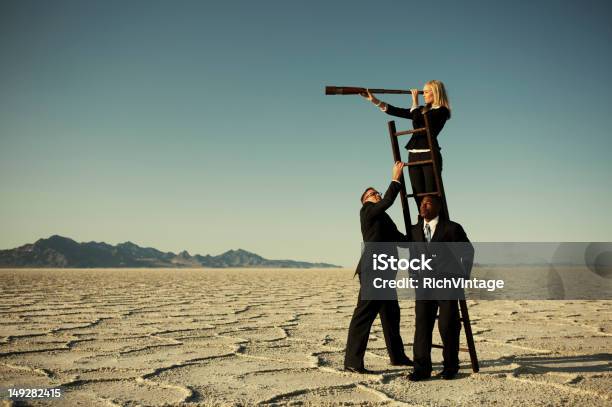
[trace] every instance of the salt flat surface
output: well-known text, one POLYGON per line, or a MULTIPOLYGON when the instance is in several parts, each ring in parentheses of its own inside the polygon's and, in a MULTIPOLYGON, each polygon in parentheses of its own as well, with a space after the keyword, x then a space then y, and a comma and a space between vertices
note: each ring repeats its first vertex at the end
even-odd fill
MULTIPOLYGON (((472 374, 467 353, 460 354, 462 369, 457 380, 447 381, 436 379, 415 383, 406 380, 407 369, 389 366, 379 319, 373 325, 365 365, 380 374, 365 376, 341 371, 348 326, 358 293, 358 283, 349 270, 179 269, 0 269, 0 388, 16 387, 63 388, 62 400, 39 400, 29 405, 153 405, 220 405, 285 404, 452 406, 458 405, 535 406, 569 405, 584 406, 612 406, 612 301, 468 301, 482 371, 472 374)), ((414 330, 414 304, 410 301, 402 301, 402 334, 409 357, 414 330)), ((440 369, 441 350, 433 350, 434 369, 440 369)))

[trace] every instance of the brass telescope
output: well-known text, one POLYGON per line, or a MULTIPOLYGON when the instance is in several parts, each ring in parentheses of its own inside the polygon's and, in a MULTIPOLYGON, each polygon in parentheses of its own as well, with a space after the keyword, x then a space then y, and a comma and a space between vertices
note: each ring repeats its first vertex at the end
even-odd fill
MULTIPOLYGON (((383 94, 381 93, 392 94, 411 94, 410 90, 384 89, 377 89, 371 88, 367 89, 362 87, 347 87, 329 86, 325 86, 325 95, 351 95, 360 94, 369 90, 372 94, 376 93, 383 94)), ((423 90, 419 90, 418 93, 423 94, 423 90)))

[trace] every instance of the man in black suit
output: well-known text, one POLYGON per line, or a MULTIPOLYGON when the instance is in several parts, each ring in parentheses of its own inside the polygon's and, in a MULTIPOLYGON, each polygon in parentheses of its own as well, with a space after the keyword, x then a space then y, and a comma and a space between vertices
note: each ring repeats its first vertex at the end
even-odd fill
MULTIPOLYGON (((447 380, 455 378, 459 369, 459 336, 461 327, 457 300, 447 300, 433 299, 421 300, 417 299, 415 303, 415 332, 413 349, 414 355, 414 371, 409 374, 408 378, 412 381, 427 380, 431 375, 432 368, 431 357, 432 334, 436 316, 439 308, 438 326, 443 345, 444 368, 439 376, 447 380)), ((469 256, 473 257, 473 249, 465 232, 460 224, 440 217, 441 202, 437 196, 424 196, 419 209, 421 218, 418 223, 411 228, 411 241, 416 242, 466 242, 468 245, 458 245, 465 249, 466 253, 463 257, 467 264, 467 268, 471 268, 471 260, 469 256)))
MULTIPOLYGON (((345 370, 360 373, 373 373, 364 367, 363 360, 372 323, 378 313, 380 317, 388 353, 392 364, 397 366, 402 365, 409 366, 413 364, 405 353, 399 330, 400 320, 400 309, 397 299, 387 300, 362 300, 362 293, 360 289, 357 303, 350 323, 344 363, 345 370)), ((400 179, 404 165, 402 162, 395 162, 393 169, 392 181, 383 197, 373 188, 367 188, 361 196, 362 207, 360 213, 361 229, 364 242, 396 242, 405 241, 406 237, 399 232, 395 224, 386 211, 393 203, 401 188, 400 179)), ((355 274, 360 274, 362 261, 360 261, 355 274)))

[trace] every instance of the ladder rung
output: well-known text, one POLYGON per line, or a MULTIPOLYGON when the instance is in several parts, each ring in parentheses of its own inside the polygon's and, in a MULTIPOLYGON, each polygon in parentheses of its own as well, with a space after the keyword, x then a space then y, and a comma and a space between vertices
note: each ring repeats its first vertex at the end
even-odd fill
POLYGON ((414 166, 424 165, 433 163, 433 160, 429 159, 430 160, 425 160, 410 162, 404 164, 409 167, 414 166))
POLYGON ((395 136, 400 136, 405 135, 412 134, 420 132, 425 132, 426 130, 426 128, 417 128, 419 129, 415 129, 406 131, 397 132, 396 131, 395 136))
POLYGON ((422 197, 426 196, 435 195, 439 196, 440 195, 439 192, 435 191, 436 192, 431 192, 415 194, 406 194, 407 198, 418 197, 422 197))

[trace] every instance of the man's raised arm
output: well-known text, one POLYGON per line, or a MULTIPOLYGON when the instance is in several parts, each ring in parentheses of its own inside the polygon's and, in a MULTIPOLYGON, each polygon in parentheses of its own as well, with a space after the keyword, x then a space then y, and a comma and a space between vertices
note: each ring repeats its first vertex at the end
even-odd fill
POLYGON ((391 207, 400 191, 401 187, 400 179, 402 175, 403 168, 405 164, 402 162, 398 161, 393 165, 392 177, 392 181, 381 200, 373 205, 370 206, 367 210, 367 216, 376 216, 386 211, 390 207, 391 207))

